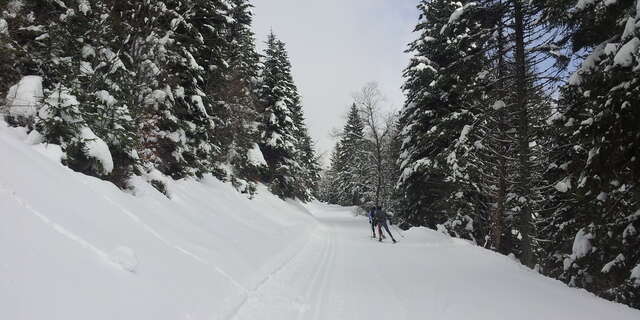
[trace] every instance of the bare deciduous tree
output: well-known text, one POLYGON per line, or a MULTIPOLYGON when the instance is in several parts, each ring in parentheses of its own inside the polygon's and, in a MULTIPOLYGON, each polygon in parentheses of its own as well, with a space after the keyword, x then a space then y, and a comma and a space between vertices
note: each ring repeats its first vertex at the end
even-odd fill
POLYGON ((373 152, 372 153, 372 161, 374 165, 376 186, 375 184, 375 205, 381 205, 382 193, 387 182, 384 178, 384 156, 385 142, 390 132, 389 117, 382 112, 381 108, 386 99, 385 98, 376 82, 369 82, 358 93, 354 94, 354 99, 356 104, 360 111, 367 128, 367 133, 371 139, 373 152))

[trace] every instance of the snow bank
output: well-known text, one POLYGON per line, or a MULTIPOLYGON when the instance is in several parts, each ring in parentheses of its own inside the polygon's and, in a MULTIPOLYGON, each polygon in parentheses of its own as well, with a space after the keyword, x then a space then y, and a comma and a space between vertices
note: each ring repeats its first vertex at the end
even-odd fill
POLYGON ((171 199, 160 193, 139 176, 132 180, 135 195, 121 191, 110 183, 74 172, 60 164, 60 154, 40 144, 29 146, 25 130, 8 127, 0 120, 0 151, 2 158, 0 169, 0 250, 2 257, 0 264, 0 319, 94 319, 152 319, 156 320, 195 319, 225 319, 246 300, 253 290, 306 243, 309 233, 316 228, 317 222, 298 203, 284 202, 261 186, 253 201, 235 191, 234 187, 208 176, 199 181, 189 179, 177 181, 166 179, 171 199))
POLYGON ((9 112, 12 116, 18 116, 28 118, 34 117, 37 113, 41 106, 41 102, 43 98, 42 79, 40 76, 25 76, 15 85, 10 88, 6 97, 7 105, 9 112))

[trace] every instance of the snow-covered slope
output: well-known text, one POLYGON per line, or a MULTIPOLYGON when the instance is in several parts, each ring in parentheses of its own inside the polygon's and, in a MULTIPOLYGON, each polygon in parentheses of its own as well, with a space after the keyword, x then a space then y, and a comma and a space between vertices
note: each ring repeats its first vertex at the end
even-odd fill
POLYGON ((109 183, 73 172, 57 162, 55 147, 31 146, 25 143, 27 139, 20 129, 9 128, 0 120, 0 319, 217 319, 233 313, 253 289, 304 245, 308 232, 317 226, 317 222, 299 204, 282 201, 262 189, 254 201, 238 193, 230 186, 210 177, 200 182, 189 180, 169 183, 170 200, 139 178, 134 180, 135 196, 121 191, 109 183))
POLYGON ((401 234, 395 229, 399 244, 380 243, 370 238, 370 230, 365 218, 352 216, 352 209, 315 203, 304 206, 294 202, 285 202, 271 195, 263 187, 255 200, 249 200, 229 186, 210 177, 200 182, 189 180, 167 183, 172 199, 168 199, 139 178, 134 179, 135 195, 123 192, 108 183, 73 172, 59 164, 59 153, 54 146, 29 145, 23 130, 9 128, 0 123, 0 319, 23 320, 129 319, 133 320, 218 319, 395 319, 483 320, 520 319, 640 320, 640 311, 599 299, 586 291, 569 288, 560 282, 543 277, 508 258, 426 229, 413 229, 401 234))

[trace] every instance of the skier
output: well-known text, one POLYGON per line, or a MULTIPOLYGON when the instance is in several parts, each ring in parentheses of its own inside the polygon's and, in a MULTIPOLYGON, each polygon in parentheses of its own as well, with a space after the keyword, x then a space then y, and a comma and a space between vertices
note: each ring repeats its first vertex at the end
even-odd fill
POLYGON ((377 222, 374 215, 375 211, 375 207, 371 207, 368 212, 369 224, 370 222, 372 233, 372 238, 376 238, 375 228, 377 224, 377 222))
POLYGON ((391 238, 394 244, 396 241, 390 231, 387 222, 387 217, 386 213, 382 210, 381 206, 377 206, 374 215, 376 222, 377 220, 380 235, 379 240, 381 242, 384 236, 382 231, 381 228, 384 228, 391 238))

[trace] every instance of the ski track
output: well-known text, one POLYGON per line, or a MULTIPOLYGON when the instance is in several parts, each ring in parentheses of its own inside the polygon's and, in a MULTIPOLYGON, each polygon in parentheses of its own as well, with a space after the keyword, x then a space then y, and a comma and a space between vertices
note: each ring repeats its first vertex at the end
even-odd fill
MULTIPOLYGON (((227 316, 217 317, 220 319, 238 319, 244 309, 255 306, 263 295, 264 288, 268 286, 272 282, 291 265, 304 253, 308 251, 307 249, 310 245, 318 227, 316 225, 316 229, 311 231, 312 235, 307 237, 306 237, 304 245, 296 252, 288 257, 284 261, 271 271, 254 285, 253 289, 245 291, 238 302, 237 302, 226 312, 227 316)), ((300 309, 304 309, 304 307, 298 300, 290 298, 284 299, 288 304, 296 306, 300 309)))
MULTIPOLYGON (((309 288, 311 295, 307 302, 310 303, 315 300, 318 302, 311 308, 312 312, 310 317, 307 318, 316 320, 321 319, 322 311, 327 309, 325 307, 327 296, 327 289, 331 276, 332 267, 334 267, 335 256, 336 252, 335 245, 335 240, 333 232, 330 228, 328 228, 326 237, 325 252, 321 262, 322 264, 318 267, 319 275, 309 288)), ((301 315, 305 315, 302 312, 301 315)))
POLYGON ((272 273, 254 290, 250 293, 243 302, 228 319, 242 320, 247 319, 317 319, 321 307, 318 302, 326 292, 319 288, 325 287, 330 278, 330 272, 335 248, 332 237, 326 226, 318 226, 310 235, 304 247, 272 273), (308 286, 290 286, 295 283, 308 283, 308 286), (301 291, 302 287, 307 288, 301 291))
POLYGON ((56 232, 68 239, 76 243, 82 247, 89 250, 99 257, 108 264, 121 270, 126 271, 122 266, 114 262, 110 259, 110 255, 93 245, 88 241, 81 237, 59 224, 53 221, 39 211, 34 208, 28 203, 13 191, 12 191, 2 184, 0 184, 0 191, 8 195, 8 197, 32 214, 45 224, 51 227, 56 232))

